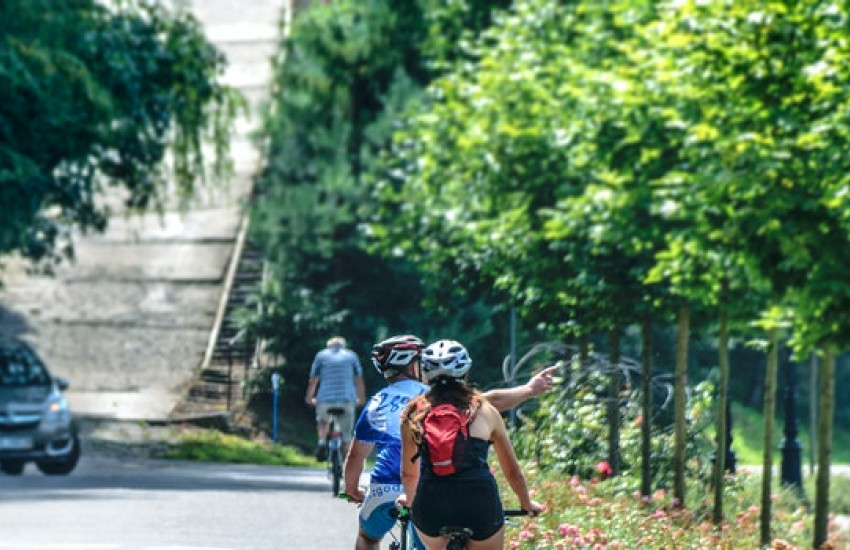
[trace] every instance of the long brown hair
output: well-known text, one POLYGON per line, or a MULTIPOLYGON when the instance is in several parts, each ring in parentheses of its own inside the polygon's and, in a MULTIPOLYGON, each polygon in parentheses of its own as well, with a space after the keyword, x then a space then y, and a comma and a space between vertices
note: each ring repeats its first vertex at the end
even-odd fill
POLYGON ((478 390, 466 384, 465 380, 442 376, 431 382, 429 391, 422 395, 415 398, 407 405, 402 414, 402 419, 410 428, 417 445, 421 443, 423 436, 423 421, 432 408, 438 405, 447 403, 453 405, 459 409, 468 413, 470 421, 481 406, 482 396, 478 390))

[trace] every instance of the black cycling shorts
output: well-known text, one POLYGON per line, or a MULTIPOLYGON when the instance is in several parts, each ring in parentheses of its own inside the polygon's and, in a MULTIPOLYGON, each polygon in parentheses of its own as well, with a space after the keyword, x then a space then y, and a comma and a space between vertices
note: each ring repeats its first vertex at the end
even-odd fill
POLYGON ((440 536, 440 528, 451 527, 469 528, 472 532, 471 539, 478 541, 485 540, 497 533, 504 523, 503 511, 496 482, 491 474, 487 477, 475 480, 466 480, 420 479, 415 498, 412 507, 412 519, 416 527, 428 536, 435 537, 440 536))

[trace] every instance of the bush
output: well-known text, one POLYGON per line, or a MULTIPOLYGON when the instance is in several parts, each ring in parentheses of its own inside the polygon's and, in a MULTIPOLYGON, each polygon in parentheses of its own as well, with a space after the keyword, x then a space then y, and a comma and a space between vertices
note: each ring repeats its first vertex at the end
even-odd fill
MULTIPOLYGON (((648 497, 640 497, 637 479, 626 476, 604 481, 584 481, 575 476, 565 479, 556 474, 547 474, 526 469, 530 478, 538 480, 534 485, 533 498, 546 504, 548 511, 537 518, 525 518, 507 527, 505 549, 522 550, 564 548, 635 548, 658 549, 681 548, 759 548, 760 482, 759 477, 744 473, 730 480, 726 490, 726 520, 719 528, 711 523, 709 502, 690 508, 680 509, 674 506, 672 494, 660 488, 648 497)), ((787 491, 779 491, 775 496, 771 524, 775 535, 771 547, 781 549, 810 547, 812 537, 812 516, 794 495, 787 491)), ((832 525, 826 548, 844 548, 848 536, 832 525)))
MULTIPOLYGON (((512 437, 519 456, 537 461, 541 470, 575 475, 582 479, 598 476, 597 465, 608 459, 606 410, 608 398, 608 378, 611 372, 602 361, 595 361, 590 364, 580 365, 574 363, 568 367, 568 375, 561 387, 541 396, 539 409, 524 417, 524 423, 512 437)), ((708 482, 712 465, 712 385, 706 381, 689 390, 686 415, 687 423, 686 474, 688 478, 708 482)), ((620 452, 622 472, 639 471, 641 464, 641 424, 645 421, 640 414, 639 385, 627 376, 624 388, 619 397, 620 425, 620 452)), ((672 400, 655 399, 656 406, 652 420, 652 476, 658 487, 672 486, 674 435, 672 420, 672 400)), ((658 378, 653 385, 668 392, 668 385, 658 378)))

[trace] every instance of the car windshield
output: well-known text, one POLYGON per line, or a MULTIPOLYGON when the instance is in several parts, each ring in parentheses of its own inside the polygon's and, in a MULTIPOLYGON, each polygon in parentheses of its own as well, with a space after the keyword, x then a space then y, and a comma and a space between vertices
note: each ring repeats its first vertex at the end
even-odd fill
POLYGON ((42 365, 36 362, 31 358, 21 353, 15 353, 7 355, 0 353, 0 388, 7 387, 47 386, 50 382, 50 378, 42 365))

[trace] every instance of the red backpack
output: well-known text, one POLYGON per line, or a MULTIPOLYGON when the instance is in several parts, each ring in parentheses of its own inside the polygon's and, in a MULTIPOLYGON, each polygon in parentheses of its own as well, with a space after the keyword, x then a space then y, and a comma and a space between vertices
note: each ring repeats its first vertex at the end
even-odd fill
POLYGON ((466 450, 469 433, 470 414, 450 404, 441 404, 432 408, 427 414, 423 422, 423 439, 420 445, 420 453, 423 454, 435 475, 440 476, 446 476, 455 474, 461 466, 466 450))

